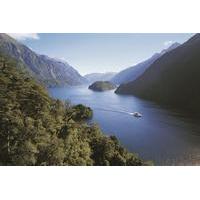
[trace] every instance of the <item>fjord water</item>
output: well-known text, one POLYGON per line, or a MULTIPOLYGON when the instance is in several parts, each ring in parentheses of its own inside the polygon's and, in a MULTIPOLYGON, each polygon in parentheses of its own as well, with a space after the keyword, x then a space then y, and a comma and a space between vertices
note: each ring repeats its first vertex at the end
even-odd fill
POLYGON ((136 152, 145 160, 153 160, 156 165, 200 165, 200 124, 198 119, 189 117, 180 112, 165 109, 151 102, 145 101, 134 96, 120 95, 115 94, 113 90, 102 92, 95 92, 88 89, 88 86, 73 86, 75 87, 57 88, 50 88, 49 92, 52 97, 62 100, 69 100, 73 104, 78 104, 80 103, 91 107, 94 112, 92 122, 97 122, 106 135, 115 135, 120 141, 122 145, 126 147, 129 151, 136 152), (140 112, 143 116, 140 118, 136 118, 130 114, 134 112, 140 112))

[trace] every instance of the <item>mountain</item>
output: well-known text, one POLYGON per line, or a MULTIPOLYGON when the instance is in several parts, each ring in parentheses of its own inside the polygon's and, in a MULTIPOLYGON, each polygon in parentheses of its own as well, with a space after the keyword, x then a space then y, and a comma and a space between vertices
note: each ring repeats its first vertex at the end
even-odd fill
POLYGON ((124 70, 123 70, 115 75, 111 80, 113 83, 118 84, 127 83, 134 80, 140 76, 152 63, 160 57, 167 52, 168 52, 176 48, 181 44, 178 43, 174 43, 167 49, 162 50, 160 53, 157 53, 155 54, 150 58, 134 66, 128 68, 124 70))
POLYGON ((24 64, 27 68, 30 73, 41 82, 42 82, 47 86, 54 86, 59 85, 57 86, 68 85, 78 85, 86 82, 86 79, 79 74, 75 69, 66 62, 43 55, 40 55, 34 52, 26 46, 17 41, 6 34, 2 33, 0 33, 0 52, 11 57, 16 59, 24 64))
POLYGON ((112 79, 116 74, 115 72, 109 72, 105 73, 93 73, 85 75, 84 77, 91 83, 98 81, 108 81, 112 79))
POLYGON ((138 79, 129 83, 120 85, 120 86, 116 91, 116 93, 123 94, 131 94, 139 96, 143 98, 149 99, 163 104, 183 108, 192 111, 200 112, 200 92, 199 88, 200 82, 200 34, 196 34, 190 39, 186 42, 175 49, 165 54, 154 62, 138 79))

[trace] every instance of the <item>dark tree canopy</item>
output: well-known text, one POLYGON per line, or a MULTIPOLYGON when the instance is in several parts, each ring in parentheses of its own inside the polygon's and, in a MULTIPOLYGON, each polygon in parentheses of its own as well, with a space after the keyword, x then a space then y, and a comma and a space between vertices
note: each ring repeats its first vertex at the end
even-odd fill
POLYGON ((112 90, 116 88, 116 87, 117 86, 112 83, 108 81, 97 81, 95 82, 89 86, 89 89, 96 91, 101 91, 112 90))
POLYGON ((96 125, 89 125, 84 121, 92 117, 92 110, 82 105, 72 106, 68 103, 64 103, 59 100, 55 100, 50 98, 46 90, 32 79, 25 71, 22 65, 7 57, 0 55, 0 118, 0 165, 145 165, 145 163, 134 154, 129 152, 119 144, 117 138, 113 136, 109 137, 104 135, 96 125))

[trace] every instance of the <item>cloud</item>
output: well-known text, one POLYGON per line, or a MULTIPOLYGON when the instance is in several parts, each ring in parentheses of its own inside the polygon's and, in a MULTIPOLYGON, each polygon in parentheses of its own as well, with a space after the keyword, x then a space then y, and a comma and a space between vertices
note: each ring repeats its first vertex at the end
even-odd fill
POLYGON ((173 41, 165 41, 164 44, 164 46, 168 46, 174 43, 173 41))
POLYGON ((14 38, 18 40, 21 40, 34 39, 38 40, 39 39, 39 35, 36 33, 9 33, 7 34, 14 38))

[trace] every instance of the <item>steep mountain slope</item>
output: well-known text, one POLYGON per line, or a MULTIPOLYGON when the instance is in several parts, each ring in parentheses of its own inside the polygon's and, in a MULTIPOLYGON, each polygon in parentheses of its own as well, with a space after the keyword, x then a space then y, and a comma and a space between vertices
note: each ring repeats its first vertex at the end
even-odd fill
POLYGON ((152 63, 160 57, 167 52, 168 52, 176 48, 181 44, 177 43, 173 43, 169 48, 165 49, 159 53, 154 54, 152 57, 132 67, 130 67, 116 74, 111 80, 113 83, 118 84, 127 83, 134 80, 140 76, 152 63))
POLYGON ((84 83, 87 80, 81 76, 76 70, 67 63, 62 61, 50 58, 48 56, 40 55, 37 54, 27 47, 9 36, 5 34, 1 33, 0 36, 0 52, 4 54, 12 57, 23 63, 28 69, 31 74, 40 81, 44 83, 44 84, 48 86, 63 85, 76 85, 84 83))
POLYGON ((193 37, 183 44, 175 49, 165 54, 157 60, 146 70, 144 74, 134 81, 127 84, 122 84, 116 91, 116 93, 123 94, 130 94, 137 95, 141 97, 159 102, 168 105, 179 107, 193 111, 200 111, 200 92, 199 88, 200 82, 200 34, 193 35, 193 37))
POLYGON ((115 72, 109 72, 105 73, 93 73, 85 75, 84 77, 91 83, 98 81, 108 81, 112 79, 116 74, 115 72))
POLYGON ((134 154, 129 152, 120 145, 116 137, 112 136, 105 136, 97 126, 93 125, 89 125, 84 121, 92 116, 92 110, 82 105, 72 106, 68 103, 63 104, 63 102, 56 100, 50 98, 45 88, 35 82, 28 74, 24 72, 24 66, 13 60, 0 54, 0 142, 0 165, 58 165, 145 165, 145 163, 134 154))

